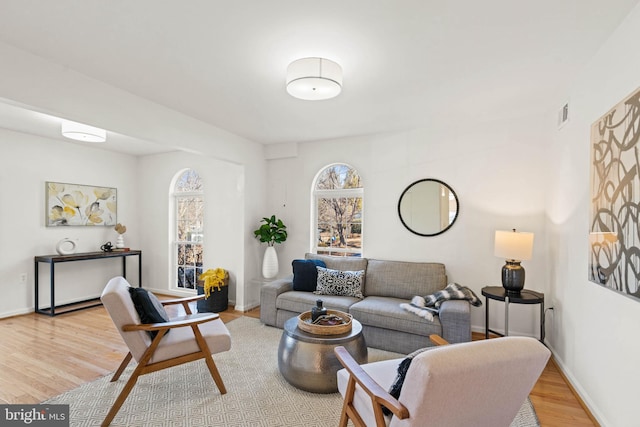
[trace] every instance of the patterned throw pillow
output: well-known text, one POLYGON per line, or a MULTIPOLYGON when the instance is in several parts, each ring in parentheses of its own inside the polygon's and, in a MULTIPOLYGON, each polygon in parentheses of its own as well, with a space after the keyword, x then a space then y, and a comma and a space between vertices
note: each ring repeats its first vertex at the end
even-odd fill
POLYGON ((343 271, 333 270, 321 267, 316 267, 318 272, 317 283, 315 294, 324 295, 349 296, 359 298, 363 298, 362 290, 365 274, 365 270, 355 271, 343 271))

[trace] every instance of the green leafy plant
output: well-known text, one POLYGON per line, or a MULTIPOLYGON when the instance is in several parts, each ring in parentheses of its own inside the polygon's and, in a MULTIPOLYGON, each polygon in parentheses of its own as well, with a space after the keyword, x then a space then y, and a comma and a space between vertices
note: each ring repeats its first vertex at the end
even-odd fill
POLYGON ((286 227, 283 222, 274 215, 269 218, 265 217, 260 221, 264 223, 256 230, 254 232, 255 237, 259 239, 261 242, 266 243, 270 246, 274 246, 274 243, 281 243, 285 241, 287 237, 286 227))

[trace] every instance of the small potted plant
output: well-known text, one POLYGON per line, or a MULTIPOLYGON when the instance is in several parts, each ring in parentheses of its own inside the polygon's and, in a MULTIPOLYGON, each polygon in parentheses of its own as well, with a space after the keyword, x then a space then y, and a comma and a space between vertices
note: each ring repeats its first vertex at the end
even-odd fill
POLYGON ((225 311, 228 307, 228 289, 229 275, 227 271, 221 268, 207 270, 198 276, 197 287, 198 296, 204 294, 206 299, 197 300, 197 306, 198 312, 220 312, 225 311))
POLYGON ((259 228, 254 231, 254 236, 262 242, 267 244, 268 246, 265 251, 262 267, 262 273, 264 278, 271 279, 278 275, 278 261, 277 254, 274 247, 275 243, 279 244, 287 240, 287 235, 286 227, 281 219, 276 218, 273 214, 271 217, 265 217, 260 221, 264 223, 259 228))

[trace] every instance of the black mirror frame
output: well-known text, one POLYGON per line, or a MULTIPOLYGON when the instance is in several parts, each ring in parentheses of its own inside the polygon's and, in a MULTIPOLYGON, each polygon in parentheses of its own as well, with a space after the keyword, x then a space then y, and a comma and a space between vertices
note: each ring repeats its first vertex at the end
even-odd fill
POLYGON ((460 205, 458 197, 456 193, 449 185, 442 181, 437 179, 429 178, 425 178, 416 181, 407 186, 400 196, 397 207, 398 217, 399 215, 400 220, 404 226, 406 228, 411 232, 417 235, 426 237, 430 237, 439 235, 445 232, 451 228, 456 221, 459 215, 460 211, 460 205), (450 192, 454 196, 456 203, 456 213, 453 219, 447 227, 436 233, 428 234, 421 233, 414 230, 406 223, 402 217, 401 210, 401 204, 404 196, 407 191, 415 185, 426 181, 438 183, 443 186, 447 187, 450 192))

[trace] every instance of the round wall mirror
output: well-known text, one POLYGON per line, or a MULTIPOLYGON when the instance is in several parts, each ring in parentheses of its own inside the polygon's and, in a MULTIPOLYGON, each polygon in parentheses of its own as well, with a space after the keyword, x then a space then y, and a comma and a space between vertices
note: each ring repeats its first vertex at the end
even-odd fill
POLYGON ((459 205, 457 195, 446 183, 435 179, 422 179, 411 184, 403 191, 398 203, 398 214, 403 225, 411 232, 423 236, 436 236, 448 230, 456 220, 459 212, 459 205))

